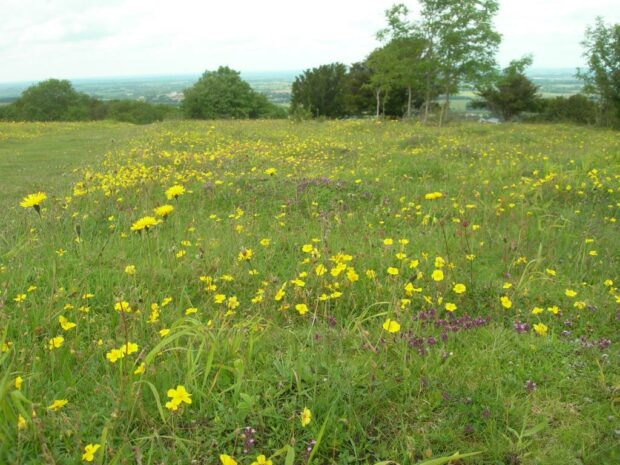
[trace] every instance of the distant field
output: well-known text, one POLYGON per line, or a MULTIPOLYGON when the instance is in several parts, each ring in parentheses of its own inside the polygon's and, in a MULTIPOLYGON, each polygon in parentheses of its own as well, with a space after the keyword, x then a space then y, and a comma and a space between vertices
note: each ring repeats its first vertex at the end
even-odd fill
POLYGON ((0 367, 0 464, 146 464, 305 464, 416 464, 458 452, 474 454, 451 462, 455 465, 620 464, 620 272, 620 133, 560 125, 501 125, 455 124, 443 129, 400 122, 340 121, 294 123, 287 121, 166 122, 148 126, 101 123, 55 124, 0 124, 0 367))

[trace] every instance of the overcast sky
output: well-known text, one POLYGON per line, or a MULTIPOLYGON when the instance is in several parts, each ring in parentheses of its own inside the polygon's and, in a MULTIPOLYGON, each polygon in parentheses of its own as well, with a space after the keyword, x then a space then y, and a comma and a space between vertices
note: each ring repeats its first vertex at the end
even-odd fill
MULTIPOLYGON (((66 78, 196 73, 225 64, 242 71, 261 71, 298 70, 334 61, 349 63, 360 60, 376 46, 375 34, 384 24, 384 10, 396 2, 390 0, 0 0, 0 82, 44 79, 49 77, 66 78)), ((580 43, 587 25, 599 14, 609 22, 620 22, 620 0, 500 0, 501 9, 496 21, 497 28, 504 36, 498 60, 503 64, 526 53, 533 53, 536 68, 575 67, 582 64, 580 43)), ((414 8, 415 0, 403 2, 414 8)))

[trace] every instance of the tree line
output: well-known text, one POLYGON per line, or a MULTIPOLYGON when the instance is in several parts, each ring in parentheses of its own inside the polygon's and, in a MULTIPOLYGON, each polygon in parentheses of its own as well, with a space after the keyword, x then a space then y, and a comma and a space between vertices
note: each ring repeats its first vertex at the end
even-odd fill
POLYGON ((107 119, 138 124, 148 124, 168 118, 213 119, 281 118, 287 117, 286 109, 278 106, 269 101, 266 96, 253 90, 248 83, 240 79, 240 73, 227 67, 221 67, 214 71, 206 71, 194 85, 184 90, 184 98, 179 108, 163 104, 152 104, 137 100, 116 100, 104 101, 76 91, 68 80, 51 79, 37 83, 26 89, 16 101, 8 105, 0 106, 0 120, 23 121, 91 121, 107 119))
POLYGON ((361 116, 418 118, 426 123, 432 116, 440 126, 449 119, 451 98, 464 86, 474 90, 476 96, 471 108, 485 108, 504 121, 510 121, 527 112, 530 118, 540 121, 571 121, 584 124, 617 125, 620 120, 620 25, 606 25, 601 17, 587 30, 583 46, 588 67, 577 74, 585 83, 583 93, 569 97, 543 98, 539 93, 539 88, 526 76, 526 70, 532 63, 531 55, 514 60, 505 69, 499 69, 495 58, 502 36, 494 29, 493 20, 499 9, 498 0, 419 0, 420 12, 416 18, 411 18, 410 10, 403 4, 397 4, 386 11, 386 26, 376 34, 382 45, 370 53, 363 61, 347 66, 341 63, 328 64, 306 70, 297 77, 292 87, 291 113, 299 117, 318 117, 335 118, 361 116))
MULTIPOLYGON (((539 88, 526 76, 526 68, 532 64, 531 55, 514 60, 505 69, 499 69, 495 58, 502 37, 495 29, 493 21, 499 9, 498 0, 418 0, 420 13, 414 19, 406 5, 398 4, 385 11, 386 26, 376 34, 381 46, 371 52, 363 61, 347 66, 341 63, 332 63, 306 70, 293 81, 289 116, 296 118, 318 117, 331 118, 373 116, 377 117, 418 118, 426 124, 432 117, 440 126, 449 119, 451 98, 465 86, 476 93, 471 108, 485 108, 504 121, 510 121, 524 114, 537 121, 562 121, 609 126, 620 125, 620 24, 607 25, 600 17, 587 30, 583 44, 587 67, 577 75, 584 83, 583 93, 568 97, 544 98, 539 95, 539 88)), ((172 117, 194 119, 286 118, 288 110, 269 101, 266 96, 255 91, 240 77, 240 73, 226 66, 213 71, 206 71, 194 85, 184 90, 184 98, 179 108, 131 100, 103 101, 75 91, 70 82, 52 79, 31 86, 14 103, 0 107, 0 119, 36 121, 75 121, 109 119, 144 124, 172 117)))

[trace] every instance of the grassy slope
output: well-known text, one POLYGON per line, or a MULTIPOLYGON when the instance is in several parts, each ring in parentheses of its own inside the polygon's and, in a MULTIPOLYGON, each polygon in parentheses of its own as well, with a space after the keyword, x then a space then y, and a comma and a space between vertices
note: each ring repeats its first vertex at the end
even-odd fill
POLYGON ((605 279, 617 282, 620 254, 617 223, 620 138, 610 132, 554 126, 457 126, 441 131, 402 124, 348 123, 221 122, 213 123, 171 123, 142 128, 119 125, 42 125, 0 126, 0 189, 4 211, 0 254, 0 327, 6 328, 7 350, 0 359, 0 463, 78 463, 85 443, 105 444, 95 457, 103 463, 214 463, 221 452, 249 465, 258 451, 268 456, 291 444, 298 464, 307 462, 306 445, 316 439, 315 463, 369 463, 390 458, 404 464, 455 451, 483 451, 467 463, 502 464, 610 464, 618 461, 618 305, 605 279), (178 182, 191 191, 171 203, 176 207, 170 218, 147 235, 129 234, 131 223, 166 201, 163 191, 178 182), (491 318, 484 326, 450 334, 444 343, 438 322, 426 324, 411 317, 432 308, 449 321, 468 315, 491 318), (327 259, 341 251, 354 257, 346 264, 360 276, 316 276, 315 265, 335 266, 327 259), (40 188, 50 195, 41 219, 17 206, 21 195, 40 188), (165 410, 166 391, 180 383, 192 393, 193 403, 175 414, 165 410), (112 365, 104 354, 128 340, 140 345, 139 351, 112 365), (547 323, 550 335, 518 334, 513 328, 514 321, 547 323), (241 430, 246 424, 256 429, 256 447, 245 457, 241 430), (237 297, 242 304, 230 314, 213 300, 216 293, 237 297), (437 255, 448 261, 442 283, 430 280, 437 255), (151 305, 172 297, 156 323, 148 323, 151 305), (400 334, 387 334, 380 326, 388 316, 402 323, 400 334), (313 411, 313 421, 303 429, 297 416, 306 405, 313 411), (135 311, 121 315, 112 308, 120 298, 130 302, 135 311), (15 425, 20 404, 29 426, 18 434, 15 425), (63 334, 64 347, 48 351, 47 340, 63 334), (57 321, 62 314, 78 326, 64 333, 57 321), (57 413, 45 409, 56 398, 70 401, 57 413), (237 254, 246 246, 254 251, 250 262, 238 261, 237 254), (200 276, 212 277, 219 289, 208 293, 200 276), (22 399, 12 393, 17 375, 23 376, 22 399), (408 297, 403 288, 410 280, 423 291, 408 297), (458 296, 451 290, 455 282, 466 283, 467 293, 458 296), (303 244, 314 244, 321 258, 300 251, 303 244), (293 309, 297 303, 307 303, 310 312, 302 316, 293 309), (453 316, 443 309, 446 300, 459 305, 453 316), (424 200, 424 193, 443 192, 442 200, 424 200), (514 307, 504 310, 498 300, 509 295, 514 307), (612 347, 600 351, 598 340, 612 338, 612 347), (250 303, 258 289, 264 289, 263 302, 250 303), (132 372, 144 360, 147 367, 143 376, 132 372), (134 277, 123 273, 129 263, 137 267, 134 277), (276 293, 286 282, 285 298, 275 301, 276 293), (386 274, 389 265, 400 269, 397 277, 386 274), (578 290, 577 299, 564 295, 567 288, 578 290), (558 316, 546 310, 555 304, 562 309, 558 316), (533 306, 543 307, 543 315, 531 315, 533 306), (585 301, 585 310, 573 308, 574 301, 585 301), (23 303, 13 301, 20 292, 28 295, 23 303), (104 152, 121 149, 101 163, 104 152), (536 390, 525 389, 528 379, 536 382, 536 390), (417 269, 408 266, 412 258, 421 261, 417 269), (594 347, 575 340, 583 335, 594 347), (402 249, 408 259, 394 257, 402 249), (185 316, 188 306, 199 312, 185 316))

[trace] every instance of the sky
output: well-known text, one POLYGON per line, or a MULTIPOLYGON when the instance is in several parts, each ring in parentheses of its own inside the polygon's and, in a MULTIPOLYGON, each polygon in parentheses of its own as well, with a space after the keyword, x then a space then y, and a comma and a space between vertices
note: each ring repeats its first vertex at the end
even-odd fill
MULTIPOLYGON (((299 70, 335 61, 348 64, 361 60, 378 45, 374 34, 385 25, 384 11, 397 1, 391 0, 48 0, 0 0, 0 82, 33 81, 54 77, 63 79, 118 76, 192 74, 226 65, 241 71, 284 71, 299 70)), ((503 37, 498 59, 501 65, 528 53, 534 54, 534 68, 572 68, 583 65, 581 41, 588 24, 592 24, 596 16, 603 16, 607 22, 620 23, 620 6, 617 0, 500 0, 501 9, 494 23, 503 37)), ((403 0, 415 10, 416 0, 403 0)))

